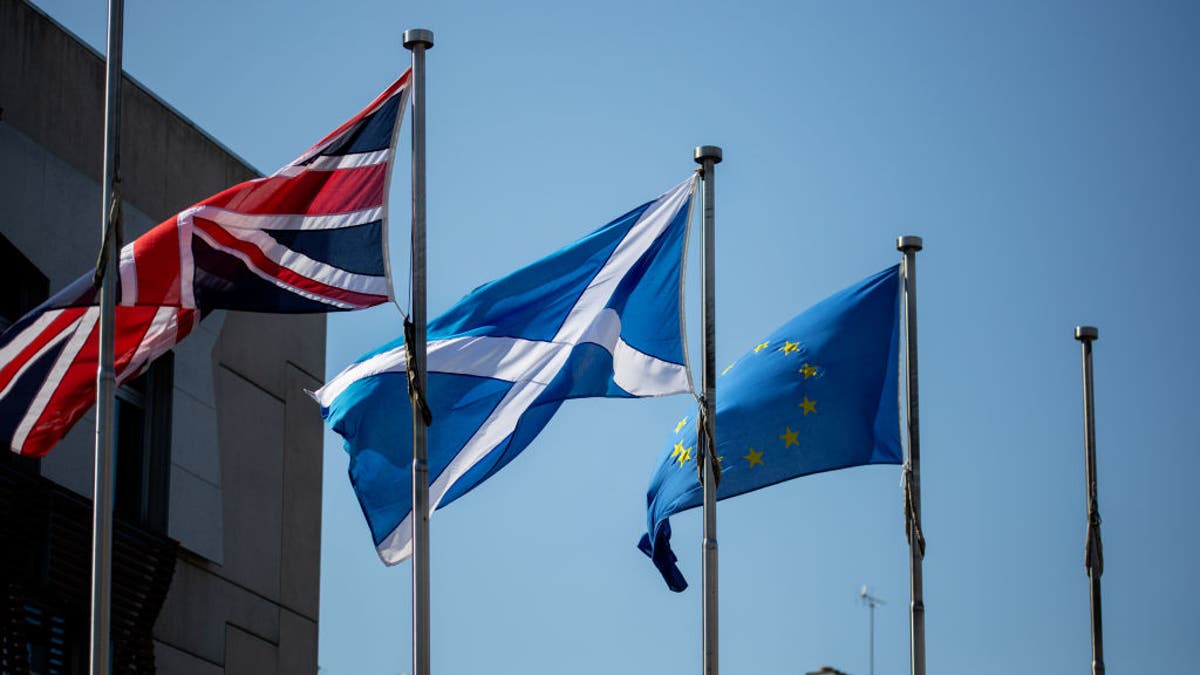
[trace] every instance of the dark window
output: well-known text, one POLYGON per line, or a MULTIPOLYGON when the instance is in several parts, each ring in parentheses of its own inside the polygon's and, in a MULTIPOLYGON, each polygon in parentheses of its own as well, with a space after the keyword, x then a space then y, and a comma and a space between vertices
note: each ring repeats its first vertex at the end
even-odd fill
POLYGON ((0 294, 0 331, 6 330, 11 324, 48 298, 48 278, 30 261, 4 236, 0 234, 0 286, 3 290, 0 294))
POLYGON ((27 639, 26 650, 29 675, 68 675, 82 671, 74 666, 78 661, 73 653, 79 650, 71 647, 80 643, 78 639, 69 639, 68 623, 64 613, 52 611, 32 603, 26 603, 23 607, 23 617, 27 639))
MULTIPOLYGON (((0 334, 25 314, 47 299, 48 295, 48 278, 5 237, 0 234, 0 334)), ((4 457, 1 461, 34 473, 39 473, 39 463, 37 459, 15 455, 6 448, 0 448, 0 454, 4 457)))
POLYGON ((169 352, 153 362, 145 373, 118 388, 115 414, 116 434, 116 461, 115 514, 153 531, 165 534, 167 527, 173 375, 173 353, 169 352))

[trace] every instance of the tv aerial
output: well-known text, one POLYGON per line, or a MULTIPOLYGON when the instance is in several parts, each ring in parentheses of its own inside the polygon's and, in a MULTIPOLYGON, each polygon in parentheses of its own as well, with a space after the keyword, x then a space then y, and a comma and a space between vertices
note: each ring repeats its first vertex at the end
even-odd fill
POLYGON ((870 612, 869 627, 869 651, 870 675, 874 675, 874 617, 876 607, 886 604, 884 600, 870 593, 868 586, 864 584, 860 587, 859 596, 860 602, 869 608, 870 612))

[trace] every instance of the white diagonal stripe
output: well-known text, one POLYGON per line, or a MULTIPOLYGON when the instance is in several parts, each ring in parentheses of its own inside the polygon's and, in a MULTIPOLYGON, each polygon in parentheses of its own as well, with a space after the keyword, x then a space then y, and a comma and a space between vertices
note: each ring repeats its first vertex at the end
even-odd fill
POLYGON ((275 177, 294 177, 309 171, 333 171, 347 169, 359 168, 384 164, 388 161, 390 150, 380 150, 371 152, 351 154, 339 156, 318 156, 308 163, 301 165, 288 165, 276 172, 275 177))
MULTIPOLYGON (((429 342, 427 349, 427 370, 432 373, 470 375, 514 382, 529 378, 557 352, 571 347, 566 345, 517 338, 482 336, 465 336, 429 342)), ((315 393, 314 397, 323 407, 327 407, 353 383, 365 378, 386 373, 402 373, 406 371, 406 350, 401 346, 352 365, 343 371, 315 393)))
MULTIPOLYGON (((550 373, 544 368, 562 352, 568 353, 576 345, 505 337, 481 336, 466 336, 432 341, 427 346, 427 370, 431 373, 467 375, 514 382, 528 381, 546 385, 552 380, 543 379, 550 373)), ((619 386, 637 396, 668 395, 689 389, 685 366, 651 356, 636 350, 619 338, 620 327, 618 322, 612 336, 601 341, 601 336, 594 334, 579 341, 595 343, 606 349, 613 357, 614 379, 619 386), (650 382, 636 383, 651 373, 650 382)), ((323 407, 328 407, 352 384, 368 377, 388 373, 404 373, 406 369, 406 353, 402 346, 376 355, 348 367, 311 395, 323 407)), ((612 327, 612 322, 603 321, 596 323, 612 327)))
POLYGON ((340 229, 374 222, 382 219, 384 209, 380 206, 339 214, 306 215, 300 214, 247 214, 210 205, 195 207, 193 215, 219 224, 228 229, 236 228, 254 230, 315 230, 340 229))
POLYGON ((613 351, 614 383, 631 394, 638 397, 664 396, 689 391, 691 387, 690 375, 686 366, 657 358, 636 350, 623 340, 619 340, 613 351))
POLYGON ((258 268, 248 255, 239 250, 227 247, 214 240, 202 229, 196 228, 193 233, 215 249, 236 257, 244 262, 248 269, 263 279, 294 294, 319 302, 345 309, 357 308, 357 305, 332 298, 325 297, 287 283, 280 279, 258 268))
MULTIPOLYGON (((26 328, 16 335, 13 340, 0 351, 0 363, 10 363, 26 348, 36 339, 40 336, 49 325, 62 314, 64 310, 51 310, 45 312, 26 328)), ((16 382, 21 376, 41 354, 66 339, 70 329, 69 325, 65 330, 60 331, 49 341, 28 358, 25 362, 13 375, 6 386, 0 392, 0 398, 7 396, 16 382)))
POLYGON ((12 341, 0 349, 0 363, 10 363, 31 343, 35 340, 48 325, 61 314, 64 310, 49 310, 44 312, 33 322, 19 333, 14 336, 12 341))
POLYGON ((264 231, 256 230, 231 229, 225 231, 233 237, 256 247, 269 259, 281 266, 292 270, 304 276, 330 286, 364 294, 387 295, 387 282, 382 276, 358 274, 311 258, 280 243, 264 231))
POLYGON ((600 313, 609 300, 619 284, 658 236, 665 230, 691 193, 695 180, 694 176, 662 196, 646 210, 615 249, 608 260, 585 290, 555 337, 556 341, 574 342, 587 331, 589 325, 600 313))
POLYGON ((402 521, 377 547, 377 552, 383 562, 388 565, 395 565, 407 559, 412 553, 412 513, 411 508, 406 514, 402 521))

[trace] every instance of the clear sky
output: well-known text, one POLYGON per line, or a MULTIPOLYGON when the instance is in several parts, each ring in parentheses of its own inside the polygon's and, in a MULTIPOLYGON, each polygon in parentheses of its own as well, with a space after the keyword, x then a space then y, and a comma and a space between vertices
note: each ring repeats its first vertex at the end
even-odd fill
MULTIPOLYGON (((567 244, 685 178, 695 144, 720 144, 726 155, 717 172, 717 353, 724 365, 809 304, 898 260, 895 235, 921 234, 927 247, 918 257, 926 596, 929 673, 1088 673, 1088 591, 1083 567, 1084 495, 1079 349, 1072 327, 1094 323, 1099 480, 1106 562, 1103 599, 1108 672, 1181 673, 1194 667, 1200 547, 1194 539, 1200 453, 1194 429, 1200 366, 1189 343, 1200 333, 1194 260, 1200 237, 1200 6, 1189 2, 604 2, 436 2, 225 0, 186 3, 127 0, 126 71, 260 170, 273 171, 361 107, 408 65, 401 30, 425 26, 436 33, 428 61, 429 310, 438 314, 469 290, 567 244)), ((571 401, 517 462, 433 518, 433 664, 435 673, 689 673, 700 669, 699 511, 674 517, 676 551, 693 588, 673 595, 634 544, 644 529, 644 493, 658 451, 689 398, 571 401)), ((802 673, 827 663, 857 675, 867 674, 867 611, 855 599, 863 583, 889 602, 877 611, 877 674, 907 673, 907 561, 897 466, 861 468, 804 478, 719 504, 722 671, 729 673, 802 673)), ((320 652, 323 673, 393 675, 410 670, 409 566, 382 567, 345 476, 346 457, 330 434, 325 454, 320 652)), ((385 307, 328 319, 327 375, 398 333, 398 312, 385 307)), ((391 248, 398 291, 407 295, 408 145, 405 141, 392 186, 391 248)), ((65 27, 103 48, 104 0, 38 0, 65 27)), ((698 285, 694 242, 688 295, 692 354, 698 354, 698 285)))

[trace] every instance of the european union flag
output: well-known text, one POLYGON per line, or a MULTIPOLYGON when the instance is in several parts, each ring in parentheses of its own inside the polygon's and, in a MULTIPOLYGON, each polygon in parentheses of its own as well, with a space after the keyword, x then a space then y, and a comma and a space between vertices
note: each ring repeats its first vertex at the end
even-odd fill
MULTIPOLYGON (((690 391, 681 335, 681 271, 694 176, 650 202, 643 204, 574 244, 494 282, 478 288, 428 325, 427 398, 434 419, 428 433, 431 510, 452 502, 501 469, 527 447, 566 399, 592 396, 609 397, 659 396, 690 391)), ((402 337, 364 356, 314 394, 329 427, 342 436, 350 458, 349 475, 382 561, 395 565, 411 553, 411 408, 407 391, 405 350, 402 337)))
MULTIPOLYGON (((898 376, 898 329, 899 266, 885 270, 818 303, 764 339, 726 369, 716 382, 716 451, 721 470, 717 499, 728 498, 796 477, 859 465, 901 463, 898 376)), ((696 466, 696 422, 694 413, 679 420, 652 476, 648 491, 648 534, 643 536, 638 547, 654 561, 672 591, 680 592, 687 587, 670 546, 670 515, 702 504, 702 490, 696 466)))

